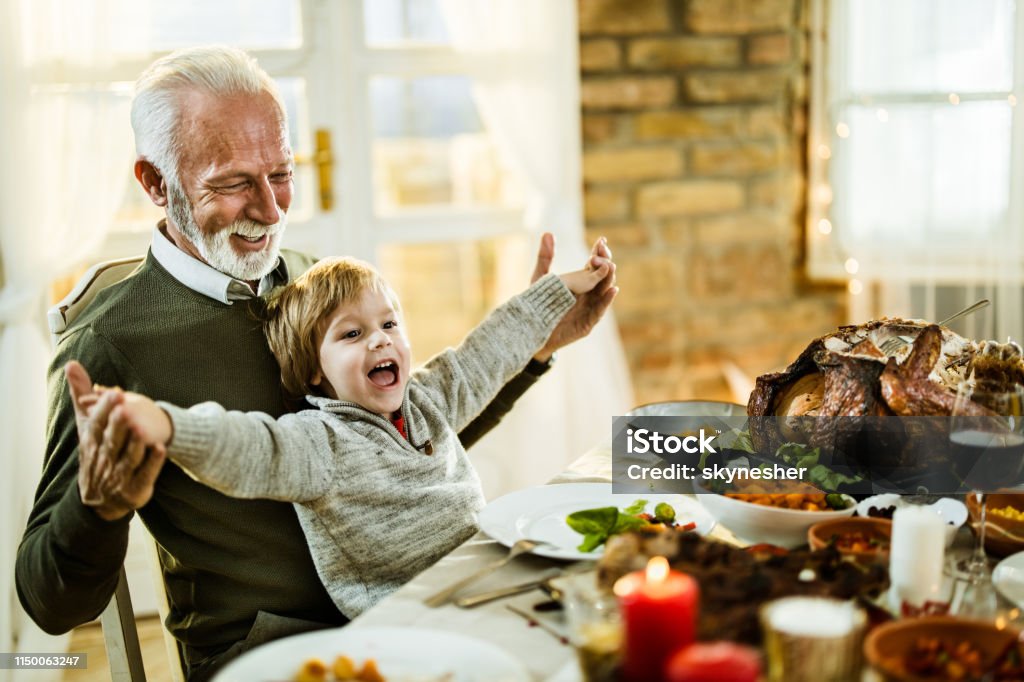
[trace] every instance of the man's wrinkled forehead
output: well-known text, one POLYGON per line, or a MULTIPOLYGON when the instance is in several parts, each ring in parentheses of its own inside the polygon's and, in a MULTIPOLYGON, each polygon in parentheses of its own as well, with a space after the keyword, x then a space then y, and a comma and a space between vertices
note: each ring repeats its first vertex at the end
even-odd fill
POLYGON ((216 153, 232 147, 244 147, 256 144, 265 145, 267 140, 274 140, 276 151, 291 156, 287 119, 278 101, 268 91, 256 94, 244 93, 227 96, 213 94, 198 90, 186 90, 181 92, 181 117, 178 128, 178 142, 184 147, 199 145, 207 152, 216 153))

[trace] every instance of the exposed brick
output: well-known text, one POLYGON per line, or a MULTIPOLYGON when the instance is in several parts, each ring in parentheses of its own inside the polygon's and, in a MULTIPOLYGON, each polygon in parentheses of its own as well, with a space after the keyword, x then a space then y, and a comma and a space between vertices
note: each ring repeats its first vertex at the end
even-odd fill
POLYGON ((583 159, 583 178, 585 182, 631 181, 636 180, 668 178, 677 176, 682 172, 683 166, 681 155, 677 150, 664 146, 620 149, 602 149, 585 152, 583 159))
POLYGON ((599 189, 589 188, 584 193, 584 214, 587 221, 595 221, 622 219, 628 215, 629 209, 629 198, 627 192, 623 190, 599 189))
POLYGON ((702 299, 735 299, 739 300, 774 299, 784 296, 792 289, 792 280, 788 275, 791 258, 781 245, 769 242, 761 242, 753 244, 736 243, 725 248, 699 248, 692 251, 691 266, 688 271, 690 292, 692 296, 702 299))
POLYGON ((734 66, 740 63, 740 47, 738 39, 731 38, 683 37, 667 39, 640 39, 632 41, 629 46, 627 59, 629 66, 639 69, 656 69, 683 68, 695 66, 734 66))
POLYGON ((662 254, 639 254, 634 258, 618 260, 617 283, 621 291, 615 303, 616 310, 624 315, 648 312, 656 312, 662 314, 673 306, 682 284, 682 259, 662 254))
POLYGON ((740 109, 717 107, 698 107, 680 111, 656 111, 639 113, 634 118, 634 133, 637 140, 687 138, 710 139, 724 137, 733 137, 739 134, 742 126, 742 115, 740 109))
POLYGON ((742 34, 764 32, 789 28, 795 20, 794 0, 691 0, 685 6, 684 23, 691 30, 697 33, 742 34))
POLYGON ((796 239, 796 231, 792 222, 785 214, 775 211, 761 210, 726 215, 696 218, 687 224, 691 240, 698 245, 718 245, 762 241, 770 241, 781 244, 789 244, 796 239))
POLYGON ((689 215, 729 211, 741 208, 745 200, 743 187, 737 182, 722 180, 690 181, 651 183, 640 188, 637 193, 637 216, 646 217, 689 215))
POLYGON ((750 200, 752 206, 767 208, 776 208, 784 210, 789 210, 803 201, 804 185, 804 177, 794 172, 787 172, 756 179, 752 183, 750 189, 750 200))
POLYGON ((793 47, 791 38, 788 33, 771 34, 754 36, 749 39, 747 53, 747 62, 754 65, 771 65, 785 63, 793 59, 793 47))
POLYGON ((596 80, 584 80, 581 86, 581 98, 583 109, 638 109, 667 106, 675 101, 678 91, 676 80, 671 77, 621 77, 596 80))
POLYGON ((620 123, 619 117, 613 115, 595 114, 584 114, 582 117, 582 132, 584 143, 596 143, 605 142, 615 138, 619 135, 620 123))
POLYGON ((600 34, 615 35, 631 35, 669 31, 672 27, 671 15, 668 0, 578 0, 578 18, 579 30, 582 35, 600 34))
POLYGON ((691 173, 701 175, 748 175, 778 168, 782 157, 779 145, 772 143, 750 142, 738 143, 702 143, 694 146, 691 155, 691 173))
POLYGON ((782 136, 786 134, 786 120, 783 106, 761 106, 750 109, 748 117, 747 134, 751 137, 757 138, 782 136))
POLYGON ((622 51, 618 42, 610 39, 582 41, 580 48, 580 68, 584 71, 605 71, 618 69, 621 63, 622 51))
POLYGON ((778 69, 773 70, 739 71, 725 73, 707 72, 687 74, 683 78, 683 91, 689 100, 700 103, 722 103, 772 101, 784 98, 789 92, 791 78, 786 71, 778 69))
POLYGON ((623 320, 620 315, 619 323, 620 335, 623 343, 630 347, 646 349, 657 345, 672 348, 679 348, 683 340, 682 326, 678 322, 644 316, 634 320, 623 320))
POLYGON ((618 250, 624 247, 643 247, 649 245, 650 241, 649 232, 644 224, 636 222, 624 222, 620 223, 606 223, 596 227, 586 229, 587 244, 593 244, 596 239, 602 236, 607 238, 609 246, 613 252, 613 257, 617 256, 618 250))

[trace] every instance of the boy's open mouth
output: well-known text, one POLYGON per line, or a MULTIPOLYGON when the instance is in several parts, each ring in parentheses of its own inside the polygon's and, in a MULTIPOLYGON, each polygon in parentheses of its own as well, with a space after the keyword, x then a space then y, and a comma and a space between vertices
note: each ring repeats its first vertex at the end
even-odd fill
POLYGON ((368 376, 371 382, 380 387, 388 387, 393 386, 398 383, 399 377, 398 367, 395 362, 388 360, 379 363, 369 371, 368 376))

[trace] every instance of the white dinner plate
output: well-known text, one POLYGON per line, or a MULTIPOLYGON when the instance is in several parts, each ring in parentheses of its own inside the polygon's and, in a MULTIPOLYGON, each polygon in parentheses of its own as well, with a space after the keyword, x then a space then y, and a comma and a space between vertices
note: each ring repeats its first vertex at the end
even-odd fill
POLYGON ((575 511, 612 506, 622 508, 630 506, 638 499, 649 500, 645 510, 651 514, 658 503, 666 502, 676 510, 676 523, 696 522, 696 532, 705 535, 715 527, 715 519, 694 499, 678 495, 644 494, 640 493, 612 494, 612 483, 572 483, 568 484, 546 485, 512 492, 493 501, 482 510, 479 518, 482 531, 506 546, 510 546, 520 539, 529 538, 547 543, 534 550, 534 554, 551 558, 567 560, 595 560, 603 553, 603 546, 592 552, 581 552, 576 549, 584 537, 567 526, 566 517, 575 511))
POLYGON ((1024 608, 1024 552, 1019 552, 1005 558, 998 563, 993 572, 993 582, 999 591, 1019 608, 1024 608))
POLYGON ((230 663, 214 677, 213 682, 264 682, 292 680, 305 661, 313 657, 320 658, 330 668, 337 655, 349 656, 358 667, 368 658, 374 659, 381 674, 390 682, 429 682, 441 679, 452 682, 527 682, 531 679, 525 667, 504 650, 488 642, 455 633, 411 627, 355 627, 350 626, 298 635, 275 641, 254 649, 230 663))

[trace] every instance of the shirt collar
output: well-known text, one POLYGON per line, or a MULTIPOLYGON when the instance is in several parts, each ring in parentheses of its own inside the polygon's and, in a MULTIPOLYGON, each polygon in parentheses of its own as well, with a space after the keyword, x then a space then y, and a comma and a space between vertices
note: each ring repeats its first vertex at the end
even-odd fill
POLYGON ((189 288, 203 295, 229 305, 236 300, 246 300, 261 296, 276 286, 287 283, 289 279, 287 267, 284 260, 279 257, 276 267, 260 280, 255 295, 246 282, 231 277, 217 270, 206 263, 197 259, 178 248, 165 233, 166 221, 162 219, 154 229, 151 250, 156 261, 176 279, 189 288))

